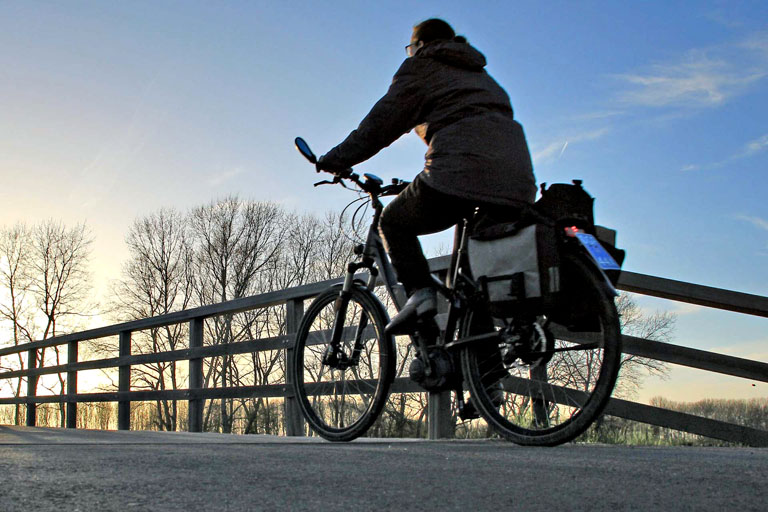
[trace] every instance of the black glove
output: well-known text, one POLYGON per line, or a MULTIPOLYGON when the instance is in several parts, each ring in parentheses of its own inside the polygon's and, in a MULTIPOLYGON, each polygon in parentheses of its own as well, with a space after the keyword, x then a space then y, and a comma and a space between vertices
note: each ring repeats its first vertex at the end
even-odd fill
POLYGON ((328 154, 327 154, 320 157, 316 164, 317 171, 323 171, 342 176, 349 174, 351 170, 348 166, 341 163, 328 154))

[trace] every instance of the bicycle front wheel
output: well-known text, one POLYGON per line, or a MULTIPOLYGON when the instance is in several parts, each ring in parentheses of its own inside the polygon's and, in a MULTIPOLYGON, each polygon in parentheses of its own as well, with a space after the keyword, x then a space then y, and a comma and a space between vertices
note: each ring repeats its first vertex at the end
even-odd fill
POLYGON ((618 316, 612 296, 607 292, 600 276, 580 257, 568 257, 563 262, 563 271, 570 276, 572 289, 580 291, 578 299, 583 309, 590 312, 589 322, 582 322, 584 331, 576 332, 550 325, 545 316, 540 316, 523 328, 527 338, 522 344, 508 327, 514 324, 514 319, 496 318, 479 311, 469 311, 462 322, 462 337, 493 329, 501 331, 499 339, 465 348, 462 353, 462 367, 473 401, 483 416, 503 437, 522 445, 552 446, 569 441, 584 432, 605 407, 613 390, 621 362, 621 337, 618 316))
POLYGON ((377 418, 385 404, 394 373, 395 354, 393 338, 384 334, 387 317, 382 305, 367 289, 353 288, 347 297, 341 298, 339 286, 318 295, 306 312, 298 329, 294 352, 294 390, 305 418, 313 431, 327 440, 336 441, 350 441, 364 434, 377 418), (337 339, 333 340, 334 331, 337 339))

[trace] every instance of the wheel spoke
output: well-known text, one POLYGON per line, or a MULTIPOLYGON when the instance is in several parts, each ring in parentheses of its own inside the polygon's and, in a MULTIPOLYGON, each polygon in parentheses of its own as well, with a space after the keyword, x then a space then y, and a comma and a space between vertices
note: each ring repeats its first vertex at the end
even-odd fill
POLYGON ((620 361, 620 333, 615 305, 586 263, 575 258, 563 262, 563 273, 571 277, 568 285, 578 290, 578 299, 586 311, 597 316, 598 331, 586 333, 571 331, 552 323, 544 314, 536 318, 526 317, 493 318, 481 311, 470 311, 463 320, 459 339, 482 335, 492 324, 499 335, 500 344, 498 348, 490 344, 466 344, 462 354, 463 370, 473 398, 486 421, 507 438, 522 444, 558 444, 570 440, 585 430, 607 402, 614 385, 620 361), (503 400, 500 404, 498 385, 493 383, 501 382, 503 400))
POLYGON ((337 290, 328 291, 318 297, 307 310, 299 329, 294 355, 297 378, 295 388, 306 419, 314 431, 329 440, 350 440, 364 433, 379 413, 384 403, 391 378, 389 361, 391 340, 384 336, 383 331, 386 321, 381 309, 368 292, 355 289, 344 307, 337 308, 335 304, 339 295, 337 290), (335 331, 338 340, 332 339, 335 331), (332 350, 332 341, 337 341, 332 350))

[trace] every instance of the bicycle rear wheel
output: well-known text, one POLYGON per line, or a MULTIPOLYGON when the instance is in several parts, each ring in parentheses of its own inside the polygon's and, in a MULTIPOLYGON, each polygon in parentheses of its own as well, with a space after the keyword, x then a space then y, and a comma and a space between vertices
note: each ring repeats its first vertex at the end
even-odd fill
POLYGON ((554 325, 551 331, 545 316, 528 323, 526 347, 510 343, 512 318, 491 318, 489 314, 470 310, 462 321, 461 333, 463 337, 494 329, 501 331, 498 340, 468 346, 462 352, 462 367, 474 404, 485 418, 503 437, 522 445, 552 446, 570 441, 586 430, 607 404, 615 384, 621 361, 621 336, 618 316, 612 296, 607 291, 600 276, 582 258, 568 257, 563 261, 563 269, 570 277, 572 287, 580 292, 579 299, 589 306, 586 310, 593 311, 597 321, 589 322, 589 332, 572 332, 554 325))
POLYGON ((294 352, 294 390, 305 418, 314 432, 331 441, 349 441, 363 435, 375 421, 385 404, 394 373, 395 352, 393 339, 383 333, 388 319, 380 303, 367 289, 353 288, 348 298, 340 299, 340 287, 335 287, 318 296, 306 311, 298 330, 294 352), (331 346, 335 322, 339 338, 336 347, 331 346))

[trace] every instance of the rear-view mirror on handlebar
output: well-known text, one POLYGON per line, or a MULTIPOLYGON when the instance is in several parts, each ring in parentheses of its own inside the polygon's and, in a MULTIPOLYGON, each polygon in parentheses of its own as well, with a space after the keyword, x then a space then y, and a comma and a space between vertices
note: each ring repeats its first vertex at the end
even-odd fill
POLYGON ((315 164, 318 162, 316 157, 304 139, 298 136, 295 140, 295 146, 299 151, 310 163, 315 164))

